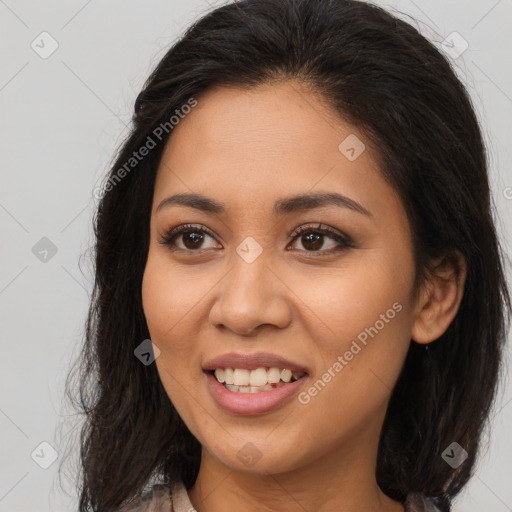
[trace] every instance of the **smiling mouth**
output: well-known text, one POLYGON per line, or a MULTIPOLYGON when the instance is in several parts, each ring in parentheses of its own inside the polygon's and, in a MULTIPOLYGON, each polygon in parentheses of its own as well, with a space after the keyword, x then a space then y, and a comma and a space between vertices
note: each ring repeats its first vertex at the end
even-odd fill
POLYGON ((261 367, 253 370, 226 368, 219 368, 205 371, 212 376, 229 391, 236 393, 259 393, 269 391, 292 383, 306 376, 307 372, 293 372, 289 369, 269 368, 265 368, 261 367))

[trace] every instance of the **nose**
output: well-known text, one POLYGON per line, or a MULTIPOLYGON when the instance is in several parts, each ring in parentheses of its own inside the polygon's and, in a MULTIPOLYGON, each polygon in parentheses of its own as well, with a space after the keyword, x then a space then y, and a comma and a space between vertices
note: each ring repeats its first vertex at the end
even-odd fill
POLYGON ((236 254, 232 268, 216 286, 218 295, 209 313, 209 321, 217 327, 224 327, 241 336, 254 336, 261 330, 263 325, 281 329, 286 327, 290 322, 292 317, 289 296, 290 291, 278 276, 275 270, 271 269, 266 258, 262 254, 250 264, 236 254))

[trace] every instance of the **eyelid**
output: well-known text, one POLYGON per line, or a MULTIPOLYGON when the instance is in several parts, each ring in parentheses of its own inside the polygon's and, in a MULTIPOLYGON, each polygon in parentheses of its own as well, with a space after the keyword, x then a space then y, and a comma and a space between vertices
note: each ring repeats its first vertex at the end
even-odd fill
MULTIPOLYGON (((290 243, 294 243, 302 233, 318 233, 328 237, 338 243, 341 247, 324 250, 314 251, 300 250, 297 252, 324 255, 330 255, 334 252, 338 252, 343 249, 354 248, 355 246, 351 238, 344 233, 327 225, 320 223, 311 223, 301 225, 294 229, 290 236, 290 243)), ((173 239, 186 232, 203 232, 215 240, 217 239, 217 235, 208 228, 201 224, 183 224, 171 228, 159 241, 160 244, 167 246, 172 250, 177 250, 191 254, 195 253, 199 254, 209 249, 186 250, 176 247, 173 239)))
POLYGON ((336 229, 324 224, 320 223, 311 223, 309 224, 304 224, 298 227, 291 233, 290 238, 295 239, 300 235, 304 233, 311 232, 315 232, 326 235, 347 245, 353 245, 353 242, 349 236, 342 232, 336 229))
MULTIPOLYGON (((191 231, 204 232, 215 240, 218 236, 211 231, 211 230, 200 224, 188 224, 182 224, 174 227, 169 230, 163 235, 159 241, 160 244, 169 246, 170 247, 174 245, 173 239, 187 231, 191 231)), ((196 251, 185 251, 188 252, 199 252, 202 250, 200 249, 196 251)))

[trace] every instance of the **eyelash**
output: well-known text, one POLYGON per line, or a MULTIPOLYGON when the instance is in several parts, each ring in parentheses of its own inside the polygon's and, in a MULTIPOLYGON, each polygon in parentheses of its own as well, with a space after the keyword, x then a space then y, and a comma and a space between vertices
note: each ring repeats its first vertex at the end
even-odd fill
MULTIPOLYGON (((290 234, 291 239, 290 243, 294 243, 302 234, 318 234, 325 235, 332 239, 341 245, 341 248, 332 248, 328 250, 309 251, 307 250, 298 250, 302 252, 312 253, 322 255, 331 255, 342 250, 355 247, 352 241, 347 235, 326 226, 322 227, 322 223, 315 225, 304 225, 297 228, 290 234)), ((171 229, 163 236, 159 243, 167 247, 172 251, 180 251, 192 253, 200 253, 201 249, 194 250, 190 249, 182 249, 175 246, 174 239, 183 234, 192 232, 197 233, 204 233, 215 239, 215 235, 208 229, 204 227, 200 228, 192 224, 185 224, 171 229)))

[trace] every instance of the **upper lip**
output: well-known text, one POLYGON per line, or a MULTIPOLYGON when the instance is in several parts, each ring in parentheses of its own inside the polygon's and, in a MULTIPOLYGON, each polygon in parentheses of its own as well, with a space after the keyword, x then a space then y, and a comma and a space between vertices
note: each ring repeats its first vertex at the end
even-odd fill
POLYGON ((214 370, 218 368, 235 368, 251 370, 263 367, 271 368, 276 367, 280 369, 289 369, 295 372, 303 372, 308 373, 307 369, 302 365, 286 359, 280 356, 271 353, 259 352, 250 354, 236 353, 233 352, 220 355, 213 358, 204 363, 203 370, 207 371, 214 370))

